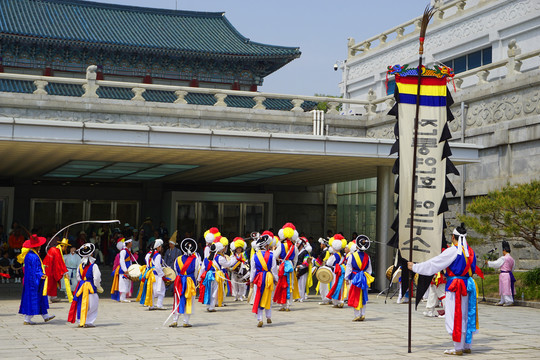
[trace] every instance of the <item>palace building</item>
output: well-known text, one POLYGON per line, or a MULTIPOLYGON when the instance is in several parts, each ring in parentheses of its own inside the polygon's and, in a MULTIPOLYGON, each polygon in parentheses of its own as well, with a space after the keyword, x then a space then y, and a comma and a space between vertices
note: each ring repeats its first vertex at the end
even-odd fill
MULTIPOLYGON (((0 103, 0 220, 7 229, 14 219, 29 228, 38 228, 45 236, 74 221, 115 219, 138 226, 149 216, 157 226, 162 219, 171 232, 188 233, 199 239, 207 228, 217 226, 227 237, 272 228, 277 231, 286 222, 293 222, 300 231, 317 239, 330 230, 343 231, 349 240, 353 231, 365 233, 380 243, 369 250, 378 257, 378 273, 386 271, 389 252, 384 244, 390 238, 394 204, 392 166, 396 157, 389 155, 393 142, 383 130, 394 121, 385 115, 386 98, 344 99, 264 93, 259 88, 267 76, 301 55, 298 48, 260 44, 240 35, 223 14, 153 9, 73 0, 0 0, 0 42, 1 46, 0 103), (361 115, 339 115, 339 105, 362 110, 361 115), (319 103, 326 103, 327 112, 313 111, 319 103)), ((481 145, 452 142, 453 162, 458 165, 477 162, 481 145)), ((71 230, 90 230, 82 226, 71 230)))

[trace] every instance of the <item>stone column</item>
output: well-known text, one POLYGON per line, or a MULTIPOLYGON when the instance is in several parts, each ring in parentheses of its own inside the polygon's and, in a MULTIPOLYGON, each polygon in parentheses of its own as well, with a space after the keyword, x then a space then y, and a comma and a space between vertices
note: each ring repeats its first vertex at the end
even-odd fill
POLYGON ((381 166, 377 168, 377 195, 376 218, 376 238, 377 254, 377 258, 372 260, 373 271, 376 275, 375 284, 371 286, 381 291, 387 287, 388 282, 385 276, 386 270, 392 263, 394 254, 393 249, 386 245, 394 233, 390 228, 394 220, 395 215, 394 192, 394 175, 392 172, 392 167, 385 167, 381 166))

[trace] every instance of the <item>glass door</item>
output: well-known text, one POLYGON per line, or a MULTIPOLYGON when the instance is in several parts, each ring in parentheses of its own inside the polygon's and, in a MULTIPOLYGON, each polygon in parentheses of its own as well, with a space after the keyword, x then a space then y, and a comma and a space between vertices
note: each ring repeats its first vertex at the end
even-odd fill
POLYGON ((59 223, 58 208, 59 205, 57 200, 52 200, 34 199, 31 204, 32 210, 31 227, 30 231, 36 229, 38 233, 40 233, 52 236, 56 231, 60 225, 59 223))
POLYGON ((177 241, 178 241, 186 237, 191 237, 197 240, 197 237, 202 235, 197 227, 197 213, 196 209, 197 207, 195 202, 186 202, 182 203, 177 203, 177 241))
POLYGON ((118 219, 121 223, 119 226, 121 229, 125 223, 129 223, 132 226, 136 228, 139 226, 138 219, 139 210, 138 207, 138 202, 134 201, 126 202, 128 201, 119 201, 115 203, 116 207, 116 212, 115 210, 116 215, 113 219, 118 219))
POLYGON ((240 234, 241 208, 240 203, 222 203, 221 216, 220 226, 219 228, 222 234, 222 236, 226 236, 230 242, 234 237, 241 236, 242 238, 242 234, 240 234))
POLYGON ((219 216, 219 204, 211 202, 201 202, 200 205, 200 227, 199 225, 200 232, 199 236, 203 236, 204 231, 212 227, 220 227, 219 221, 220 217, 219 216))
POLYGON ((260 232, 264 227, 264 204, 251 204, 247 203, 249 204, 244 204, 244 219, 243 234, 240 236, 245 236, 250 234, 253 232, 260 232))
MULTIPOLYGON (((84 220, 84 202, 76 200, 63 200, 58 202, 60 210, 59 209, 60 216, 59 223, 62 228, 68 225, 79 221, 84 220)), ((75 237, 82 230, 86 230, 85 224, 79 224, 69 228, 69 235, 75 237)), ((64 234, 60 235, 64 237, 64 234)))

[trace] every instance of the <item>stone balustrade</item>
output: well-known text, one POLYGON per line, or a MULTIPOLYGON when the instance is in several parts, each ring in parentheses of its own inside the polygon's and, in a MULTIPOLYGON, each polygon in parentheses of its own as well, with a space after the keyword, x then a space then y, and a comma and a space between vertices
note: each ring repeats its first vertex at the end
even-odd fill
MULTIPOLYGON (((174 94, 175 99, 170 100, 170 104, 174 106, 181 106, 190 105, 186 98, 191 94, 200 94, 211 95, 214 99, 213 107, 230 107, 226 101, 228 96, 243 97, 253 100, 252 110, 269 110, 265 104, 265 100, 278 99, 290 101, 290 111, 299 113, 307 111, 301 106, 307 102, 315 104, 326 103, 328 115, 339 115, 338 106, 345 104, 354 105, 359 109, 364 109, 363 114, 370 118, 381 112, 387 111, 394 103, 393 95, 377 98, 374 91, 370 91, 366 100, 280 94, 191 87, 123 82, 100 80, 96 81, 90 68, 86 79, 39 76, 13 73, 0 73, 0 79, 15 80, 31 82, 35 88, 33 94, 41 96, 52 96, 47 91, 47 87, 52 84, 75 85, 80 86, 84 91, 80 97, 99 98, 98 91, 99 87, 110 88, 127 89, 133 95, 127 100, 142 102, 147 102, 144 96, 147 91, 160 91, 174 94)), ((470 85, 481 85, 502 77, 511 77, 521 73, 520 70, 523 62, 536 57, 540 56, 540 49, 522 54, 520 49, 515 42, 511 41, 508 50, 508 58, 457 74, 452 81, 456 91, 460 91, 465 81, 470 85), (490 75, 498 71, 498 77, 490 80, 490 75)))
MULTIPOLYGON (((355 57, 353 56, 366 54, 380 46, 383 46, 389 44, 393 41, 399 41, 403 39, 403 37, 418 33, 420 30, 422 15, 399 25, 356 44, 353 39, 349 39, 348 46, 348 58, 355 57), (375 45, 373 44, 378 41, 375 45), (388 40, 390 38, 393 40, 388 40)), ((444 21, 449 17, 457 13, 460 14, 466 10, 467 0, 457 0, 444 4, 442 1, 438 0, 434 4, 436 11, 433 18, 435 22, 440 22, 444 21)), ((481 6, 489 0, 480 0, 475 6, 481 6)))
POLYGON ((327 113, 331 115, 339 115, 338 108, 340 104, 348 104, 360 106, 368 106, 370 101, 351 99, 313 96, 278 94, 273 93, 257 92, 204 88, 124 82, 101 80, 96 80, 92 71, 95 67, 90 65, 86 78, 72 78, 41 76, 13 73, 0 73, 0 79, 24 81, 33 83, 35 89, 33 94, 43 96, 54 96, 47 91, 47 85, 55 84, 80 86, 84 91, 80 97, 99 98, 99 87, 107 88, 126 89, 133 95, 126 100, 146 102, 144 94, 149 91, 159 91, 173 94, 177 98, 170 101, 171 104, 182 105, 189 105, 187 98, 190 94, 211 95, 214 99, 213 107, 232 107, 226 103, 227 97, 244 98, 253 100, 253 109, 262 110, 269 110, 264 102, 271 99, 287 100, 292 112, 300 112, 309 111, 308 107, 314 107, 320 103, 327 103, 327 113), (301 107, 307 103, 311 104, 305 108, 301 107))

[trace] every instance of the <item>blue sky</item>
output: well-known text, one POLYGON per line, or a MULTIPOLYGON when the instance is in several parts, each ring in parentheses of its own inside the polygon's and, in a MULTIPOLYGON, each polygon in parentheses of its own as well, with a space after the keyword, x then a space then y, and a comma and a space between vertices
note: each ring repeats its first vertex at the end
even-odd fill
POLYGON ((251 0, 100 0, 105 2, 128 5, 172 9, 200 11, 225 12, 226 17, 241 34, 253 41, 267 44, 299 47, 302 53, 301 57, 293 61, 265 79, 260 91, 304 95, 322 94, 339 95, 338 85, 341 80, 341 71, 334 71, 333 66, 336 60, 346 60, 347 48, 347 38, 352 37, 358 42, 371 37, 422 14, 429 1, 412 0, 407 2, 394 0, 350 0, 332 1, 310 0, 273 0, 269 1, 251 0))

